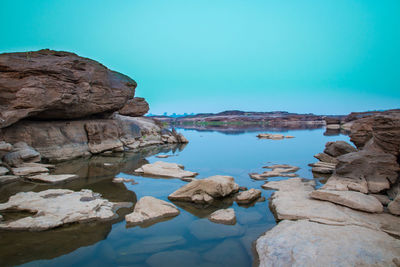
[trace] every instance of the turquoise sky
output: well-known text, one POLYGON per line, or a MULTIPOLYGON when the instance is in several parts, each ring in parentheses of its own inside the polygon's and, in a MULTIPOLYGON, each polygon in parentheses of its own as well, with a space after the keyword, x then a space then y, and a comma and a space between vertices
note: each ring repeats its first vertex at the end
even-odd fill
POLYGON ((158 0, 92 0, 0 0, 0 52, 36 50, 44 48, 69 51, 97 60, 111 69, 127 74, 138 82, 137 95, 148 99, 152 113, 214 112, 232 109, 255 111, 284 110, 294 112, 311 112, 321 114, 341 114, 357 111, 380 109, 400 108, 400 0, 158 0))

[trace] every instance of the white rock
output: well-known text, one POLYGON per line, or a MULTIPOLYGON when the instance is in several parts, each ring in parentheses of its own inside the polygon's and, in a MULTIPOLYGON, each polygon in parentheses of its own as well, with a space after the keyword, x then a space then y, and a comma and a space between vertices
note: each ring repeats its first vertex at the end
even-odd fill
POLYGON ((57 227, 64 224, 76 222, 81 222, 97 220, 109 220, 117 217, 115 210, 123 206, 129 206, 131 203, 113 203, 101 198, 99 194, 95 193, 90 190, 84 189, 78 192, 65 189, 51 189, 39 192, 21 192, 11 196, 7 203, 0 204, 0 212, 8 209, 26 211, 37 213, 33 216, 30 216, 12 221, 7 221, 0 224, 0 229, 22 230, 39 231, 57 227))
POLYGON ((140 199, 136 204, 133 212, 125 216, 126 222, 130 225, 137 225, 145 223, 153 222, 160 219, 177 216, 180 213, 176 206, 171 203, 149 196, 145 196, 140 199))
POLYGON ((10 172, 9 171, 7 168, 0 166, 0 176, 3 175, 4 175, 10 172))
POLYGON ((233 208, 229 208, 227 209, 221 209, 214 212, 209 216, 209 220, 213 222, 218 223, 230 225, 234 225, 236 223, 236 219, 235 212, 233 208))
POLYGON ((215 198, 222 198, 234 193, 238 192, 240 186, 234 182, 234 178, 230 176, 224 176, 218 175, 202 179, 193 181, 183 186, 168 196, 169 200, 186 201, 193 202, 203 204, 211 203, 215 198))
POLYGON ((354 225, 342 226, 326 225, 305 220, 295 221, 284 220, 271 230, 259 238, 256 243, 256 249, 259 256, 260 266, 356 266, 397 266, 392 260, 400 256, 400 241, 385 233, 354 225))
POLYGON ((322 190, 316 190, 311 192, 310 196, 315 199, 323 200, 328 201, 355 209, 368 212, 374 213, 378 213, 383 212, 383 206, 379 200, 375 197, 358 192, 354 191, 344 191, 322 190))
POLYGON ((185 171, 183 166, 179 164, 159 161, 156 162, 152 164, 146 164, 142 166, 142 167, 135 170, 135 172, 140 173, 144 175, 158 176, 167 177, 181 178, 188 177, 194 177, 199 174, 198 173, 189 171, 185 171))
POLYGON ((60 183, 65 182, 78 178, 78 175, 72 174, 65 174, 51 175, 47 173, 43 173, 45 174, 42 174, 31 176, 28 178, 30 180, 43 182, 55 184, 56 183, 60 183))

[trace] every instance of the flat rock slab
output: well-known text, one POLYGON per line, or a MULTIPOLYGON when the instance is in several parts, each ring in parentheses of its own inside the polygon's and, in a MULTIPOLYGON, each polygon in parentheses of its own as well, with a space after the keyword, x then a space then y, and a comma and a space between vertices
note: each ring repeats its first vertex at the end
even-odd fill
POLYGON ((198 173, 184 170, 184 167, 180 164, 158 161, 152 164, 146 164, 139 168, 135 170, 135 172, 140 173, 144 175, 158 176, 167 177, 179 178, 190 177, 194 177, 198 175, 198 173))
POLYGON ((358 179, 354 179, 341 177, 334 175, 328 179, 328 181, 320 188, 323 189, 329 190, 346 191, 350 190, 357 191, 363 193, 368 193, 368 187, 367 182, 364 178, 358 179))
POLYGON ((259 238, 256 243, 256 248, 260 261, 260 266, 371 266, 396 266, 395 262, 396 258, 400 258, 400 240, 396 239, 385 233, 354 225, 342 226, 326 225, 305 220, 295 221, 284 220, 271 230, 259 238))
POLYGON ((257 135, 258 138, 263 139, 280 140, 285 138, 285 136, 281 134, 273 134, 263 133, 265 134, 261 134, 257 135))
POLYGON ((229 208, 227 209, 221 209, 214 212, 209 216, 209 220, 213 222, 218 223, 230 225, 234 225, 236 222, 236 217, 235 212, 233 208, 229 208))
POLYGON ((155 157, 160 158, 166 158, 174 156, 172 155, 158 155, 155 157))
POLYGON ((316 190, 312 192, 311 191, 310 196, 315 199, 323 200, 349 207, 350 208, 368 212, 375 213, 379 213, 383 212, 383 206, 379 200, 373 196, 367 195, 359 192, 353 191, 344 191, 322 190, 316 190))
POLYGON ((260 198, 261 196, 261 190, 255 189, 251 188, 253 189, 251 189, 244 191, 238 193, 235 200, 239 204, 248 204, 260 198))
POLYGON ((14 175, 22 176, 26 176, 41 173, 46 173, 50 171, 47 168, 39 166, 35 166, 33 167, 24 167, 12 168, 12 171, 14 175))
POLYGON ((308 195, 314 191, 315 181, 311 180, 306 180, 298 178, 293 178, 287 180, 266 182, 262 187, 265 189, 273 189, 280 190, 273 193, 270 200, 270 206, 277 220, 299 220, 304 219, 330 225, 353 225, 362 226, 370 229, 383 231, 400 237, 400 217, 391 215, 386 213, 375 214, 356 210, 329 202, 313 199, 308 195))
POLYGON ((51 183, 53 184, 66 182, 74 179, 78 178, 78 175, 72 174, 64 174, 52 175, 45 173, 46 174, 42 174, 31 176, 27 179, 34 181, 38 181, 47 183, 51 183))
POLYGON ((132 203, 114 203, 102 198, 99 194, 86 189, 77 192, 65 189, 51 189, 39 192, 21 192, 11 196, 7 203, 0 204, 0 211, 13 210, 28 211, 37 214, 12 221, 5 221, 0 224, 0 229, 11 230, 20 230, 41 231, 57 227, 67 223, 82 222, 97 220, 101 221, 108 220, 118 217, 114 211, 123 206, 130 206, 132 203))
POLYGON ((192 202, 202 204, 207 204, 213 202, 215 198, 222 198, 230 195, 239 191, 239 185, 235 183, 234 178, 230 176, 225 176, 217 175, 210 177, 204 179, 196 180, 189 183, 180 188, 168 196, 168 199, 172 200, 192 202))
POLYGON ((250 173, 249 175, 252 179, 259 180, 264 180, 270 177, 295 177, 299 176, 295 173, 300 168, 298 167, 285 164, 276 164, 274 165, 264 166, 263 168, 271 169, 271 171, 266 171, 260 174, 254 173, 250 173))
POLYGON ((149 196, 145 196, 140 199, 136 204, 133 212, 125 216, 126 221, 130 226, 138 225, 146 223, 152 223, 158 220, 179 215, 179 211, 176 206, 171 203, 149 196))
POLYGON ((7 175, 3 176, 0 176, 0 185, 5 184, 6 184, 14 182, 21 180, 22 179, 18 176, 12 175, 7 175))

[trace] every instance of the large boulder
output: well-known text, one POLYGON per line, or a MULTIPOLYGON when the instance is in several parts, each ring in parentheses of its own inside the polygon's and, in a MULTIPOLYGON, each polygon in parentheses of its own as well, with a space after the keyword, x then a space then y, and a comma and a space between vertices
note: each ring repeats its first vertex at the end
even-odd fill
POLYGON ((357 149, 352 146, 348 143, 344 141, 337 141, 335 142, 327 142, 325 148, 324 153, 325 153, 333 157, 337 157, 345 154, 357 151, 357 149))
POLYGON ((393 113, 389 115, 379 116, 374 117, 372 127, 374 140, 375 144, 381 148, 385 152, 398 156, 400 153, 400 111, 397 113, 393 113))
POLYGON ((144 98, 143 98, 136 97, 132 99, 127 101, 127 102, 123 107, 123 108, 119 110, 119 113, 126 116, 137 117, 145 115, 149 110, 149 105, 145 100, 144 98))
POLYGON ((258 253, 260 261, 260 266, 372 266, 399 266, 395 263, 399 260, 400 245, 400 241, 385 233, 356 225, 346 226, 328 225, 312 222, 306 220, 294 221, 285 220, 281 222, 275 227, 259 238, 256 243, 256 249, 258 253))
POLYGON ((115 111, 121 109, 129 99, 133 98, 135 89, 137 85, 134 80, 122 74, 108 69, 101 64, 93 60, 81 57, 72 53, 48 50, 42 50, 33 52, 8 53, 0 54, 0 102, 0 128, 6 127, 24 118, 29 117, 40 119, 73 119, 85 117, 89 115, 115 111))
POLYGON ((212 203, 214 199, 226 197, 239 191, 239 185, 235 183, 234 178, 230 176, 225 176, 217 175, 211 177, 199 180, 195 180, 185 185, 174 192, 167 197, 171 200, 192 202, 202 204, 207 204, 212 203))

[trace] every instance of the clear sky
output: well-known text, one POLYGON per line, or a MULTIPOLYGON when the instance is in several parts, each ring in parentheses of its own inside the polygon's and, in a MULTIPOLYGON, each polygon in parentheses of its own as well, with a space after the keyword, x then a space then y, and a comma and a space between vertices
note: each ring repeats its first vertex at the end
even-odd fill
POLYGON ((311 112, 319 114, 344 114, 353 111, 400 108, 400 0, 129 0, 0 0, 0 52, 36 50, 44 48, 69 51, 97 60, 112 69, 128 75, 138 82, 137 95, 146 98, 150 104, 150 113, 216 112, 231 109, 254 111, 286 110, 292 112, 311 112))

